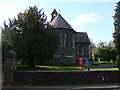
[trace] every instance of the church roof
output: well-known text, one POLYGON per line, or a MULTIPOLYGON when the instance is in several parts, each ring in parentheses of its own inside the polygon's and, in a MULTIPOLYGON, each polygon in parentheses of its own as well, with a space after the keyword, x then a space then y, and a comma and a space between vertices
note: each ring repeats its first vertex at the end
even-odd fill
POLYGON ((74 30, 73 29, 67 22, 59 13, 52 21, 50 24, 53 26, 55 27, 53 28, 59 28, 70 29, 74 30))
POLYGON ((90 41, 88 37, 87 33, 83 32, 77 32, 75 35, 75 39, 76 37, 75 42, 78 43, 83 43, 90 44, 90 41))

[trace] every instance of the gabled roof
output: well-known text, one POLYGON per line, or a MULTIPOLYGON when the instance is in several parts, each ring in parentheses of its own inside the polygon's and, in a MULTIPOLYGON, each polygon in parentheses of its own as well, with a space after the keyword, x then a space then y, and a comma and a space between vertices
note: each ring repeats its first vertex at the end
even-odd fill
POLYGON ((74 30, 73 29, 67 22, 59 13, 52 21, 50 24, 53 26, 55 27, 53 28, 59 28, 70 29, 74 30))
POLYGON ((77 32, 75 35, 75 42, 78 43, 83 43, 90 44, 90 41, 88 37, 87 33, 83 32, 77 32))

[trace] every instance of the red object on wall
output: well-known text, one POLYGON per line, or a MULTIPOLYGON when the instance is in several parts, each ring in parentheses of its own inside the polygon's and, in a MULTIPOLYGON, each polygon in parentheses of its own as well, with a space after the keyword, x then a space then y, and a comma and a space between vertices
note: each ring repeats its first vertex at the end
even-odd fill
POLYGON ((79 66, 82 67, 83 67, 83 58, 81 56, 79 59, 79 66))

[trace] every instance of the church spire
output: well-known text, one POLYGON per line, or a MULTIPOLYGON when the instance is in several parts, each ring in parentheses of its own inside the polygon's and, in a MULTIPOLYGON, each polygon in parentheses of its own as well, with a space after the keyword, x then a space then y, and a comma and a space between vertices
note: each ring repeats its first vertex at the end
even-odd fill
POLYGON ((52 21, 58 14, 56 10, 55 8, 51 14, 52 18, 51 19, 51 23, 52 21))

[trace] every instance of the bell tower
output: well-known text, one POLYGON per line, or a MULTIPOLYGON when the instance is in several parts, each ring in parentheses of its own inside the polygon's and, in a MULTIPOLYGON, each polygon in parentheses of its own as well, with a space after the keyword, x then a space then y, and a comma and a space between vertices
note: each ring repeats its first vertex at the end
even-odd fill
POLYGON ((52 21, 58 14, 55 8, 51 14, 52 17, 50 22, 52 22, 52 21))

